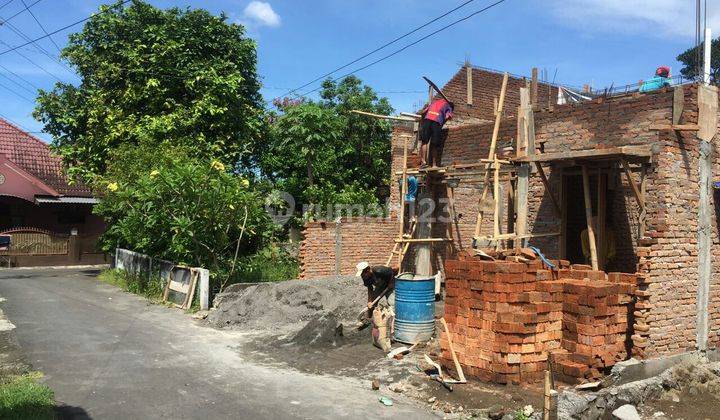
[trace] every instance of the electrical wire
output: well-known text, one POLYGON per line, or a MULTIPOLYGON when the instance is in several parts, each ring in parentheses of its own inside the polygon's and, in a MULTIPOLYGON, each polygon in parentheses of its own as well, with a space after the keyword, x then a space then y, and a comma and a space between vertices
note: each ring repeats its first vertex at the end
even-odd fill
POLYGON ((37 90, 41 89, 37 86, 37 85, 25 78, 19 75, 3 65, 0 64, 0 69, 4 70, 8 73, 13 75, 20 80, 24 82, 33 88, 37 90))
POLYGON ((23 1, 24 7, 23 9, 17 12, 8 18, 7 19, 3 19, 2 23, 8 22, 26 11, 26 10, 29 11, 29 8, 34 6, 44 0, 36 0, 35 2, 28 6, 23 1))
POLYGON ((13 24, 5 22, 6 25, 1 26, 6 26, 18 36, 26 41, 30 41, 35 49, 40 53, 58 64, 63 67, 70 72, 73 73, 74 71, 68 67, 65 63, 61 61, 59 57, 53 55, 37 43, 32 41, 28 36, 17 28, 13 24))
MULTIPOLYGON (((38 64, 24 54, 17 50, 14 50, 14 52, 34 66, 58 81, 58 82, 62 82, 62 81, 59 77, 48 70, 44 67, 38 64)), ((0 40, 0 44, 7 45, 8 47, 12 47, 9 44, 4 41, 0 40)))
POLYGON ((100 14, 106 13, 113 9, 123 6, 133 0, 125 0, 120 3, 98 13, 89 16, 80 20, 74 22, 51 32, 47 34, 34 39, 23 44, 18 45, 3 51, 0 51, 0 56, 4 55, 11 52, 24 47, 40 40, 44 39, 68 29, 79 24, 83 23, 100 14))
MULTIPOLYGON (((28 6, 25 1, 26 0, 21 0, 26 9, 41 29, 47 36, 48 34, 48 38, 53 44, 56 48, 59 53, 61 53, 61 49, 59 46, 51 36, 49 36, 47 31, 44 26, 28 6)), ((37 0, 40 1, 42 0, 37 0)))
POLYGON ((0 5, 0 9, 2 9, 11 3, 12 3, 13 0, 8 0, 7 2, 2 5, 0 5))
POLYGON ((310 85, 354 64, 360 61, 413 34, 427 26, 447 16, 471 3, 476 0, 468 0, 458 6, 439 16, 434 18, 427 22, 398 37, 367 53, 358 58, 327 73, 301 86, 291 90, 282 96, 287 96, 310 85))
MULTIPOLYGON (((332 80, 339 80, 366 69, 394 56, 423 41, 458 24, 467 20, 492 8, 506 1, 507 0, 499 0, 471 14, 457 20, 424 36, 413 42, 404 46, 401 48, 383 57, 353 71, 336 78, 332 80)), ((323 88, 320 86, 301 95, 296 95, 301 97, 312 93, 323 88)))
MULTIPOLYGON (((17 82, 17 81, 2 73, 0 73, 0 76, 5 78, 17 86, 31 94, 35 95, 37 92, 17 82)), ((27 83, 29 83, 30 82, 24 79, 23 79, 15 73, 11 71, 6 67, 0 64, 0 68, 20 78, 27 83)))
MULTIPOLYGON (((0 83, 0 88, 4 88, 18 97, 34 105, 34 101, 24 95, 19 93, 13 89, 4 84, 0 83)), ((7 76, 2 75, 2 76, 7 78, 7 76)))

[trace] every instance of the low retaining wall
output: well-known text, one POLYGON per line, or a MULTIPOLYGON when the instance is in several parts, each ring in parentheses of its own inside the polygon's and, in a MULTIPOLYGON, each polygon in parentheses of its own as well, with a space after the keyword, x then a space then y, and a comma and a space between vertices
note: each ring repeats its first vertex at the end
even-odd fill
MULTIPOLYGON (((546 270, 539 261, 520 263, 503 261, 491 262, 476 260, 448 260, 446 264, 446 294, 445 313, 457 355, 466 375, 486 381, 505 383, 537 382, 543 379, 549 355, 552 354, 553 368, 558 378, 569 383, 600 377, 607 368, 628 357, 632 327, 629 327, 634 299, 635 277, 627 274, 609 274, 599 271, 587 270, 585 266, 571 266, 565 261, 555 261, 561 269, 554 271, 546 270)), ((454 368, 446 334, 441 335, 442 362, 449 370, 454 368)))
POLYGON ((151 257, 147 255, 123 249, 117 248, 115 254, 113 268, 128 272, 135 276, 148 281, 152 278, 159 278, 164 286, 172 273, 175 281, 183 282, 182 279, 190 280, 191 276, 191 270, 197 270, 200 274, 198 286, 201 310, 209 310, 209 270, 202 268, 193 268, 181 266, 171 262, 151 257))

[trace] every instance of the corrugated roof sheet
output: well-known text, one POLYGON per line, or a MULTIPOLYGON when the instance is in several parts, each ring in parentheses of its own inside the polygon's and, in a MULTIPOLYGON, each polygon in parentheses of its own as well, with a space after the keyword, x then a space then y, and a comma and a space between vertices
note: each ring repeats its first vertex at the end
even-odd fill
POLYGON ((0 154, 5 154, 7 158, 63 195, 83 197, 92 197, 92 191, 85 185, 81 184, 69 185, 67 177, 63 174, 62 169, 61 159, 53 155, 48 145, 42 141, 1 118, 0 119, 0 154))
POLYGON ((62 197, 36 197, 35 199, 36 203, 41 204, 47 203, 58 204, 97 204, 98 200, 95 198, 89 197, 67 196, 62 197))

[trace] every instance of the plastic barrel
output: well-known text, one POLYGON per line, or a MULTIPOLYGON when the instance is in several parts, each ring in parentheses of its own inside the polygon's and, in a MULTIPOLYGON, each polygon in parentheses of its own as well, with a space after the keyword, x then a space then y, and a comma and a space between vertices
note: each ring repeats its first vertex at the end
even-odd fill
POLYGON ((394 337, 396 341, 407 344, 413 344, 430 340, 435 332, 435 277, 416 277, 411 274, 402 274, 395 279, 395 308, 394 337))

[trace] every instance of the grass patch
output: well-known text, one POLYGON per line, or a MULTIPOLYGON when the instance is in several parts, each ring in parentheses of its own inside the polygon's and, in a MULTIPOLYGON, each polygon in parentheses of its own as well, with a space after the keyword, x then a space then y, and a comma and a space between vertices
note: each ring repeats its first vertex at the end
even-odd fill
POLYGON ((0 418, 5 419, 55 419, 54 409, 55 405, 54 398, 54 392, 48 386, 37 382, 43 377, 41 373, 36 372, 23 375, 7 377, 0 381, 0 418))
POLYGON ((98 279, 103 282, 118 287, 127 292, 143 296, 152 301, 160 301, 163 295, 164 289, 159 278, 153 278, 148 281, 140 279, 123 270, 109 269, 100 273, 98 279))
POLYGON ((299 263, 297 259, 293 257, 287 249, 277 246, 269 246, 262 249, 255 254, 241 260, 236 273, 233 277, 231 283, 243 283, 266 282, 289 280, 298 278, 299 274, 299 263))

